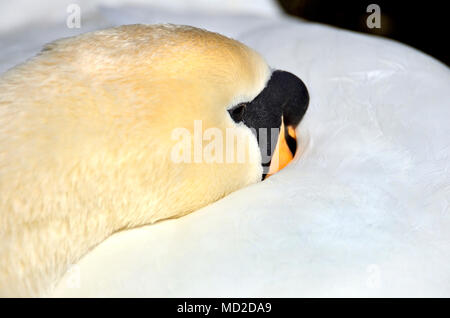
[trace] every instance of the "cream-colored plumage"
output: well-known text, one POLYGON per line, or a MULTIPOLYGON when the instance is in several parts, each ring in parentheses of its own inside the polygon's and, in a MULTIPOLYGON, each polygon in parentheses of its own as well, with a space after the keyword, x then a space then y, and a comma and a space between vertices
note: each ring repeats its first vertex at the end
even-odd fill
POLYGON ((262 172, 260 163, 247 161, 243 163, 174 163, 169 156, 176 141, 170 137, 174 128, 183 127, 192 130, 195 120, 201 120, 203 128, 216 127, 222 130, 232 127, 248 140, 248 152, 259 153, 257 141, 248 128, 236 125, 228 115, 227 108, 240 102, 252 100, 264 87, 270 76, 270 69, 259 55, 242 44, 221 35, 190 27, 167 25, 129 25, 95 32, 57 41, 45 47, 39 55, 3 74, 0 80, 0 296, 35 296, 43 293, 75 262, 90 249, 116 231, 186 214, 210 203, 237 189, 260 180, 262 172))

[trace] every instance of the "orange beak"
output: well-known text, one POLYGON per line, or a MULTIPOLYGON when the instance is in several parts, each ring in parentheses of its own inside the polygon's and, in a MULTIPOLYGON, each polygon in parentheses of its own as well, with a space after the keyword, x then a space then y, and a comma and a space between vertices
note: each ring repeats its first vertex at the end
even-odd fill
POLYGON ((286 130, 284 124, 282 120, 282 126, 281 124, 280 132, 275 150, 273 154, 271 162, 268 173, 265 179, 287 166, 293 159, 295 154, 291 152, 286 140, 286 133, 295 140, 297 140, 295 130, 292 126, 288 126, 286 130))

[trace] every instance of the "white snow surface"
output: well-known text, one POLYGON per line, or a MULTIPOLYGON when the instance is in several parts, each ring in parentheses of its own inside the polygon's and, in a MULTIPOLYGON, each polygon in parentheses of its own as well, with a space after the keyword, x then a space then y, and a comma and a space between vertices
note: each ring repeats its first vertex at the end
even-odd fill
POLYGON ((240 40, 261 53, 272 67, 293 72, 305 81, 311 96, 310 107, 298 130, 302 149, 292 164, 267 180, 240 190, 211 205, 180 219, 171 220, 115 234, 94 249, 70 270, 49 296, 92 297, 103 296, 152 297, 292 297, 368 296, 373 297, 450 296, 450 72, 448 67, 423 53, 394 41, 354 33, 278 15, 195 11, 186 12, 140 5, 100 7, 92 10, 80 29, 66 29, 64 19, 61 23, 33 24, 0 34, 0 71, 4 71, 37 52, 43 44, 60 37, 120 24, 168 22, 202 27, 240 40))

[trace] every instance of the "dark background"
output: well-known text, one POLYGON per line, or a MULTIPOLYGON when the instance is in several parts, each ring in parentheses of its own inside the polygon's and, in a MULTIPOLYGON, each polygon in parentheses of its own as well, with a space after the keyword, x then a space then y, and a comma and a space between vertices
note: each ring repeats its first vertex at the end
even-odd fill
POLYGON ((291 15, 300 17, 311 21, 323 23, 350 30, 391 38, 414 47, 438 59, 446 64, 450 65, 448 44, 449 40, 450 11, 444 9, 450 2, 445 0, 439 1, 404 1, 394 0, 382 1, 374 0, 370 1, 352 0, 277 0, 285 12, 291 15), (380 6, 381 16, 381 28, 369 29, 366 24, 366 19, 371 13, 366 12, 368 4, 376 4, 380 6))

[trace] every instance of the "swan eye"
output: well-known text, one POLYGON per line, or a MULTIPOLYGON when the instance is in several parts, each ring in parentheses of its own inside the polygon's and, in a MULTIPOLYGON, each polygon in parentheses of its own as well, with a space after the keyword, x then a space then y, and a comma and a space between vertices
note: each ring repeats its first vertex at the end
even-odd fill
POLYGON ((244 121, 243 120, 243 116, 245 112, 245 109, 247 105, 244 103, 242 103, 228 110, 229 113, 231 117, 236 123, 244 121))

